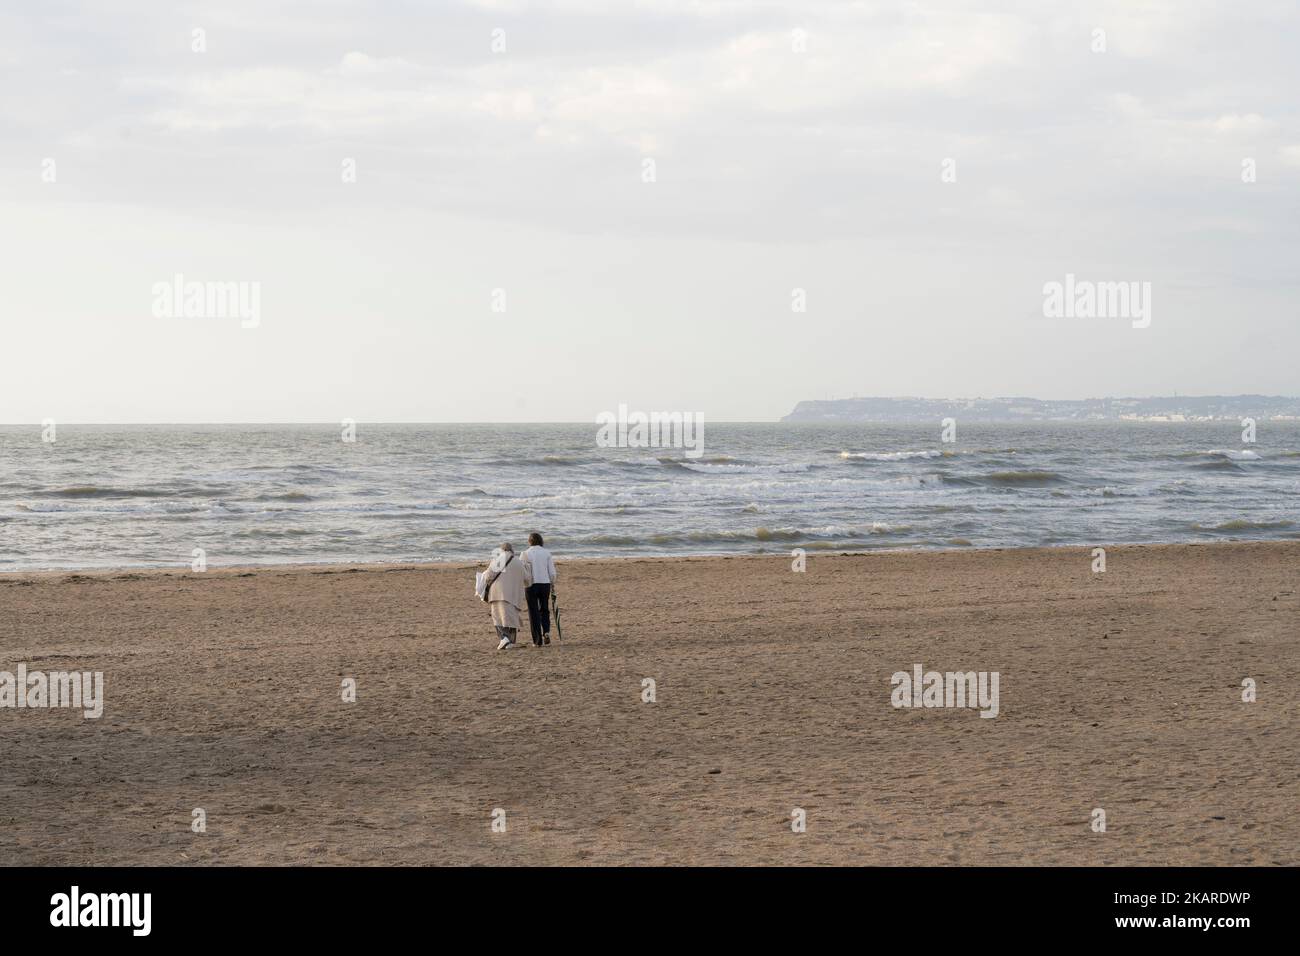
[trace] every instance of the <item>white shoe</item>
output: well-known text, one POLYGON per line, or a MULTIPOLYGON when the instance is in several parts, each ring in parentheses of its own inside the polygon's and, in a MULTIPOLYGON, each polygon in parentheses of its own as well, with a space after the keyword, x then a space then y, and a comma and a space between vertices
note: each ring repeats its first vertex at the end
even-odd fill
POLYGON ((507 638, 502 638, 498 645, 497 650, 499 651, 511 648, 514 644, 507 638))

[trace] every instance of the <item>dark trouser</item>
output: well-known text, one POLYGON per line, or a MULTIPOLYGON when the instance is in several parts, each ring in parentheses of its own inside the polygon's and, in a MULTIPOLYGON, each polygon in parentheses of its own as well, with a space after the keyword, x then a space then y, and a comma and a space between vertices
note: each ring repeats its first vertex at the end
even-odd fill
POLYGON ((549 600, 551 589, 551 583, 532 584, 526 588, 526 597, 529 615, 532 639, 534 644, 541 645, 543 635, 549 635, 551 621, 550 617, 549 600))

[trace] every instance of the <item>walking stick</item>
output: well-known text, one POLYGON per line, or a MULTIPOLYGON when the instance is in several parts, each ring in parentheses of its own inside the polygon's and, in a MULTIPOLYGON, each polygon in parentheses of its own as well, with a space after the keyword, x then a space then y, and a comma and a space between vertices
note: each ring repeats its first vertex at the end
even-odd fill
POLYGON ((554 621, 556 632, 556 636, 557 640, 562 639, 562 635, 560 621, 560 612, 558 606, 557 594, 553 585, 551 595, 552 616, 554 621))

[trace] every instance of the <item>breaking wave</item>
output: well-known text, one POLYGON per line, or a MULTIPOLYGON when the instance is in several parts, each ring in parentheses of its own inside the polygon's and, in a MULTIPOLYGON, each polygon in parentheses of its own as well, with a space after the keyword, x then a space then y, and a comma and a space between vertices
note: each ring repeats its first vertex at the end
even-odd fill
POLYGON ((1234 519, 1212 526, 1207 526, 1200 524, 1193 524, 1192 528, 1199 531, 1214 532, 1269 531, 1287 529, 1295 526, 1295 522, 1283 519, 1268 521, 1255 521, 1244 519, 1234 519))
POLYGON ((952 454, 935 450, 917 450, 879 453, 841 451, 839 454, 841 459, 852 461, 902 461, 916 459, 928 459, 942 457, 952 454))

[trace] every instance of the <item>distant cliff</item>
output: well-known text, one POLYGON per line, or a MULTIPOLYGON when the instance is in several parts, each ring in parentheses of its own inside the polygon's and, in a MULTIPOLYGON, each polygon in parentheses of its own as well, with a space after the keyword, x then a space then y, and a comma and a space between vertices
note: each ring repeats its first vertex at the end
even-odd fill
POLYGON ((1249 417, 1258 420, 1281 419, 1300 419, 1300 398, 1253 395, 1229 396, 1115 398, 1072 400, 1046 400, 1018 397, 960 399, 894 398, 857 398, 800 402, 791 413, 780 419, 785 422, 876 422, 933 421, 952 416, 967 421, 1131 420, 1162 421, 1206 421, 1249 417))

